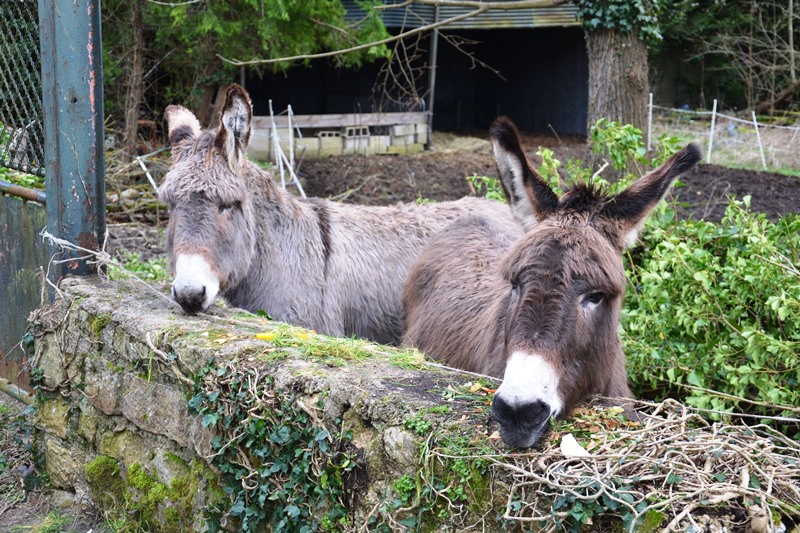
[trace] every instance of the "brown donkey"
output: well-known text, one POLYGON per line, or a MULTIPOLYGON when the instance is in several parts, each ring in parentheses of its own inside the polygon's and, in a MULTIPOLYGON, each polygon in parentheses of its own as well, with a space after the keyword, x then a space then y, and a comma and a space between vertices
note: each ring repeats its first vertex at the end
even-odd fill
POLYGON ((251 132, 252 106, 248 95, 238 84, 228 88, 219 130, 203 131, 193 113, 180 106, 170 105, 165 112, 172 148, 172 165, 160 189, 160 198, 171 207, 167 234, 167 249, 170 267, 175 276, 172 287, 174 298, 188 314, 206 310, 220 293, 233 305, 253 311, 263 309, 276 319, 316 329, 332 335, 364 337, 386 343, 398 343, 402 332, 401 292, 411 266, 431 237, 440 229, 465 213, 476 213, 510 224, 514 222, 510 209, 501 203, 475 198, 433 204, 374 207, 348 205, 316 199, 299 200, 275 185, 270 174, 245 158, 251 132))
POLYGON ((559 198, 525 159, 514 124, 502 117, 492 125, 491 135, 496 162, 507 197, 516 200, 513 208, 523 225, 510 225, 478 215, 458 220, 434 238, 413 267, 404 294, 407 333, 404 340, 450 366, 503 378, 491 404, 493 416, 500 424, 502 439, 511 446, 532 447, 548 429, 550 416, 569 417, 575 405, 594 394, 615 398, 631 398, 617 325, 626 282, 622 259, 623 248, 632 245, 647 215, 668 192, 675 178, 691 169, 701 157, 698 147, 689 145, 656 170, 639 179, 623 192, 610 196, 589 185, 578 185, 559 198))

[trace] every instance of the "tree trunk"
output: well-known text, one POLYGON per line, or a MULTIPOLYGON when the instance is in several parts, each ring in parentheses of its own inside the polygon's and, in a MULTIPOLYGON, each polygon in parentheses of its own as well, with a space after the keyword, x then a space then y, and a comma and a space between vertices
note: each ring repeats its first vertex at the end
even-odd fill
POLYGON ((128 163, 137 155, 138 135, 138 123, 141 103, 143 98, 143 66, 144 42, 142 12, 142 0, 133 0, 129 3, 131 10, 132 46, 124 111, 125 115, 122 161, 128 163))
POLYGON ((614 30, 586 31, 589 66, 589 97, 587 135, 592 124, 600 118, 631 124, 645 132, 646 127, 648 78, 647 47, 638 37, 636 33, 621 33, 614 30))

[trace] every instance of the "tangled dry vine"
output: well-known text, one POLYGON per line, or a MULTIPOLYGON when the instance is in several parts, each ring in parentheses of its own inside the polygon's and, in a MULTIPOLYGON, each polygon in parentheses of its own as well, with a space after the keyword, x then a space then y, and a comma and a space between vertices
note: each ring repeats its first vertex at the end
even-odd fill
POLYGON ((698 412, 670 399, 658 404, 645 404, 651 411, 640 425, 616 431, 599 430, 591 433, 590 443, 592 456, 587 458, 567 458, 554 444, 542 452, 515 456, 513 462, 492 458, 495 472, 508 472, 513 479, 504 518, 513 521, 547 523, 546 530, 555 530, 557 523, 573 518, 591 521, 591 510, 610 510, 620 515, 630 530, 645 522, 661 524, 665 531, 682 530, 691 525, 698 531, 697 515, 708 515, 710 508, 717 514, 727 515, 728 525, 748 525, 753 531, 772 531, 774 526, 772 514, 797 518, 800 507, 800 444, 766 425, 747 426, 708 422, 698 412), (573 508, 580 501, 585 516, 577 516, 573 508))

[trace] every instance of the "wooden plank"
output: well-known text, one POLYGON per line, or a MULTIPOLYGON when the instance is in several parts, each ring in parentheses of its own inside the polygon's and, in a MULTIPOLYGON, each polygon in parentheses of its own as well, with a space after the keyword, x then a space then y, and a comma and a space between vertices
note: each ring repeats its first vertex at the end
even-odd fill
MULTIPOLYGON (((395 113, 333 114, 311 115, 294 115, 292 124, 300 128, 309 128, 320 129, 331 128, 336 129, 351 126, 388 126, 400 124, 407 124, 428 123, 429 112, 397 112, 395 113)), ((253 116, 253 127, 267 129, 271 127, 270 118, 265 116, 253 116)), ((282 128, 288 127, 288 118, 284 115, 274 117, 277 127, 282 128)))

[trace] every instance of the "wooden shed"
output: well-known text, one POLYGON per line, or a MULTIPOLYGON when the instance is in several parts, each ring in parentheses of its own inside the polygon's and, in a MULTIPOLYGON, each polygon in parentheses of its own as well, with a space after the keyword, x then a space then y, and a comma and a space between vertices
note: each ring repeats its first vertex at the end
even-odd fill
MULTIPOLYGON (((432 112, 432 127, 441 130, 485 130, 494 118, 501 114, 509 115, 523 130, 564 134, 585 134, 588 103, 588 62, 583 31, 576 18, 577 9, 571 2, 557 7, 488 12, 450 24, 425 39, 425 55, 417 60, 424 67, 424 74, 418 82, 423 99, 404 106, 382 102, 374 91, 380 68, 378 64, 367 65, 358 70, 338 69, 321 60, 308 67, 298 66, 285 73, 247 78, 247 87, 253 97, 256 115, 268 115, 268 99, 278 111, 290 104, 297 115, 311 114, 391 112, 432 112), (469 55, 451 45, 446 37, 454 35, 473 43, 462 48, 492 69, 477 66, 469 55)), ((384 21, 389 31, 396 33, 466 13, 470 8, 413 5, 384 11, 384 21)), ((363 13, 354 0, 344 0, 349 19, 358 20, 363 13)))

